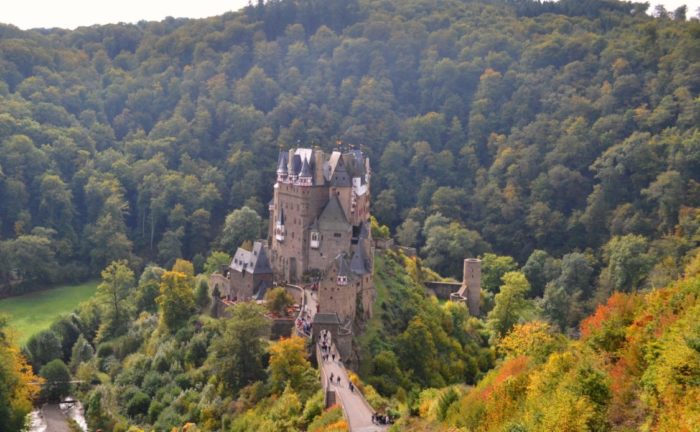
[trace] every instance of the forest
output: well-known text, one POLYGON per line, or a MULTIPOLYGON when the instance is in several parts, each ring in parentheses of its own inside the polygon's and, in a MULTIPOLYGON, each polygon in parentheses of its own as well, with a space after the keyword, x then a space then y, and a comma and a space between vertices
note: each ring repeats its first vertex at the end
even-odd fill
MULTIPOLYGON (((699 328, 691 326, 698 279, 692 279, 700 243, 700 23, 684 6, 672 11, 618 0, 325 0, 267 0, 214 18, 24 31, 0 24, 0 298, 66 282, 102 278, 97 298, 30 340, 20 354, 4 324, 0 323, 1 382, 10 383, 0 394, 2 409, 23 413, 37 390, 35 375, 70 374, 101 386, 83 390, 90 424, 110 430, 180 428, 190 421, 203 430, 343 430, 341 413, 321 410, 317 380, 296 339, 269 345, 254 331, 249 342, 257 355, 244 356, 234 334, 260 327, 253 311, 243 308, 221 323, 206 313, 210 300, 198 275, 213 272, 242 242, 264 236, 278 150, 298 146, 359 146, 372 160, 372 213, 377 219, 376 233, 418 250, 418 259, 391 252, 378 257, 376 315, 356 343, 362 359, 357 379, 373 405, 400 415, 403 427, 544 430, 570 419, 569 430, 683 429, 662 408, 691 420, 700 380, 699 328), (424 278, 460 278, 464 257, 482 258, 483 317, 470 318, 465 309, 424 296, 424 278), (235 356, 243 369, 227 369, 220 356, 235 356), (578 405, 586 415, 566 415, 565 407, 578 405), (586 382, 573 391, 564 381, 586 382), (560 405, 538 406, 549 397, 560 405), (523 340, 540 350, 522 349, 523 340)), ((20 417, 8 414, 0 429, 14 430, 20 417)))

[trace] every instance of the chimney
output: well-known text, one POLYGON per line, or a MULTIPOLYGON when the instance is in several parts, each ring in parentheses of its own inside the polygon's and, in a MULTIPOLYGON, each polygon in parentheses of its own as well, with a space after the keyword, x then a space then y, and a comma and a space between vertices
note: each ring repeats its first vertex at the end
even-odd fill
POLYGON ((463 277, 462 286, 459 292, 467 299, 467 303, 470 315, 475 316, 479 316, 480 310, 480 293, 481 287, 480 283, 481 279, 481 260, 472 258, 464 259, 463 268, 463 277))
POLYGON ((325 161, 325 156, 324 151, 317 147, 314 150, 315 167, 314 168, 314 185, 321 185, 325 184, 325 179, 323 173, 323 165, 325 161))

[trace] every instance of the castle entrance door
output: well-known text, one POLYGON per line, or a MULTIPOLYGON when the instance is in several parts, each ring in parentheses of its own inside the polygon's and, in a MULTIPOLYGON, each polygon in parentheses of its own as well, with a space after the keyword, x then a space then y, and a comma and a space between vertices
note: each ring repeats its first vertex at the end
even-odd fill
POLYGON ((297 274, 296 275, 297 271, 296 259, 295 257, 291 257, 289 261, 289 276, 290 282, 294 283, 296 282, 297 274))

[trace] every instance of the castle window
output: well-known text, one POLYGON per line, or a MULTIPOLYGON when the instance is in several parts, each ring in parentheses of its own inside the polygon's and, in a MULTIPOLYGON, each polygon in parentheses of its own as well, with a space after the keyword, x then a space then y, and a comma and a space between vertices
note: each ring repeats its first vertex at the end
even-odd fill
POLYGON ((343 235, 340 233, 334 233, 334 237, 337 238, 339 238, 343 235))
POLYGON ((310 244, 311 248, 317 249, 320 245, 320 241, 319 237, 320 237, 319 233, 314 231, 315 232, 311 232, 310 244))

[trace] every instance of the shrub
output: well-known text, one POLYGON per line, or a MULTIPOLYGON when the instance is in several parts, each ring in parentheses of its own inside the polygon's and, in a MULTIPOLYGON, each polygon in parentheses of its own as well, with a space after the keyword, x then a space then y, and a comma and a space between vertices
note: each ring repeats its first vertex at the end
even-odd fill
POLYGON ((149 396, 143 392, 139 391, 131 398, 127 404, 127 414, 131 417, 135 417, 138 415, 145 415, 148 413, 151 402, 149 396))

